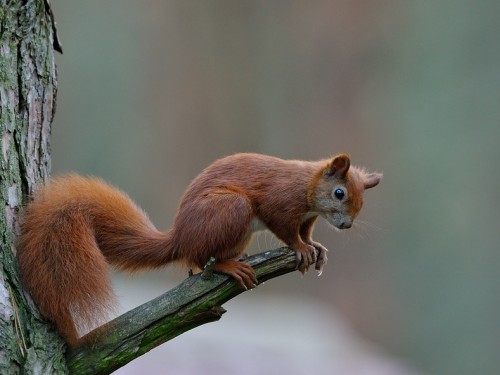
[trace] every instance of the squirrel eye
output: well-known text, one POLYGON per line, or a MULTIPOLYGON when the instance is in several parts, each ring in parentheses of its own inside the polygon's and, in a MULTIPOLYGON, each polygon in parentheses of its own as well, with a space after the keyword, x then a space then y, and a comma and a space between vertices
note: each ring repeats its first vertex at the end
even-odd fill
POLYGON ((344 190, 340 188, 337 188, 334 192, 335 197, 340 200, 342 200, 344 198, 345 194, 344 190))

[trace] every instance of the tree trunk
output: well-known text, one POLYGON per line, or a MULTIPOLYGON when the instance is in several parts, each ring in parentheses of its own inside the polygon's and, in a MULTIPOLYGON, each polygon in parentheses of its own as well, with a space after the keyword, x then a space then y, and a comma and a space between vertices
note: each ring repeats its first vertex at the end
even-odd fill
POLYGON ((54 112, 57 87, 54 49, 61 50, 55 34, 55 29, 49 4, 43 0, 0 0, 0 228, 0 374, 65 373, 66 369, 64 357, 65 344, 38 312, 30 299, 22 292, 15 262, 15 237, 19 229, 18 215, 21 207, 36 186, 48 178, 50 170, 50 134, 54 112))

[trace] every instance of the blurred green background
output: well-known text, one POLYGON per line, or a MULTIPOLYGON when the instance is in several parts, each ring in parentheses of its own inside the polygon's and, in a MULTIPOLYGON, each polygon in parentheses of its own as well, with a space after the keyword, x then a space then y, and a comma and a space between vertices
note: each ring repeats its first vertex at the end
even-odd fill
MULTIPOLYGON (((52 1, 64 54, 58 56, 59 90, 52 145, 54 175, 71 171, 101 176, 124 190, 145 209, 160 230, 169 227, 183 190, 197 173, 215 159, 239 151, 263 152, 285 158, 319 159, 343 151, 350 152, 354 164, 385 173, 381 186, 367 192, 358 226, 338 234, 322 223, 317 226, 315 238, 330 249, 330 261, 322 278, 295 273, 270 282, 230 302, 222 321, 192 330, 129 365, 117 373, 352 374, 500 374, 500 203, 500 147, 500 2, 491 0, 378 1, 248 1, 52 1)), ((186 276, 183 270, 170 267, 166 271, 114 277, 122 312, 172 287, 186 276)), ((279 246, 272 236, 263 234, 254 241, 253 252, 279 246)))

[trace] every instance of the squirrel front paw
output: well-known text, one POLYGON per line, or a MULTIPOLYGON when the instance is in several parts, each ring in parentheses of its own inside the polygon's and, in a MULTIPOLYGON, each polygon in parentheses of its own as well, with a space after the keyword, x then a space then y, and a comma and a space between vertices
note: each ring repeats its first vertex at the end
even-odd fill
POLYGON ((317 258, 315 268, 318 272, 318 276, 321 276, 324 267, 327 263, 328 260, 327 255, 328 249, 318 242, 316 242, 311 240, 306 242, 308 243, 306 244, 313 246, 317 252, 317 258))
POLYGON ((315 263, 317 258, 315 246, 307 244, 302 244, 304 245, 298 248, 294 248, 296 255, 297 269, 303 274, 308 271, 309 267, 312 263, 315 263))

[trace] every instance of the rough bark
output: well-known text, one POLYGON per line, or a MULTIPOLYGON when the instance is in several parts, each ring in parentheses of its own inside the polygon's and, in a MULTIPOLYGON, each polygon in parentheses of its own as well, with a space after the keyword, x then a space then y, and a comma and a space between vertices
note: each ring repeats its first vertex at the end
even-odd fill
POLYGON ((18 1, 0 0, 0 374, 60 373, 66 371, 63 342, 39 314, 30 299, 21 290, 14 259, 15 253, 14 239, 18 229, 18 216, 21 206, 37 184, 46 180, 50 171, 50 155, 49 142, 51 125, 54 113, 57 88, 54 46, 60 49, 60 45, 54 42, 54 27, 50 6, 42 0, 18 1))

